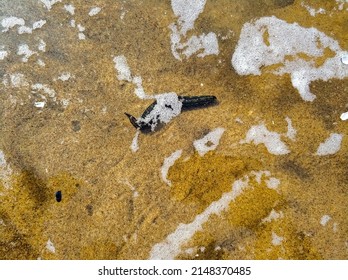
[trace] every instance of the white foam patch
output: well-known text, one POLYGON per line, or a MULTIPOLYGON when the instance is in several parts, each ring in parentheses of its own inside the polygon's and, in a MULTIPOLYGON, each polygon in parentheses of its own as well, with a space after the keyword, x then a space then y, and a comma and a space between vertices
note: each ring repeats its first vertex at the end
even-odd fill
POLYGON ((85 34, 81 32, 79 32, 78 35, 78 39, 81 40, 85 40, 86 38, 85 34))
POLYGON ((38 50, 42 51, 40 52, 45 52, 46 50, 46 44, 41 38, 38 46, 38 50))
POLYGON ((34 106, 37 108, 42 108, 40 109, 44 108, 45 104, 46 106, 46 102, 44 101, 36 101, 38 102, 34 102, 34 106))
POLYGON ((240 141, 241 144, 248 143, 254 143, 255 145, 264 144, 266 147, 269 153, 276 155, 282 155, 290 153, 290 151, 286 145, 286 144, 281 141, 281 137, 278 133, 271 131, 268 130, 264 124, 259 124, 261 125, 256 125, 251 127, 247 133, 245 140, 240 141))
POLYGON ((55 101, 56 101, 56 94, 55 90, 52 89, 47 86, 47 85, 39 83, 37 83, 33 85, 32 84, 31 89, 34 91, 40 91, 47 95, 55 101))
POLYGON ((325 9, 322 8, 316 9, 310 6, 305 4, 302 1, 301 6, 303 6, 307 10, 312 17, 314 17, 318 14, 324 14, 326 13, 325 9))
POLYGON ((152 99, 153 97, 146 94, 142 85, 142 78, 139 76, 135 76, 132 81, 133 83, 136 87, 134 92, 137 96, 138 98, 143 99, 152 99))
POLYGON ((71 4, 65 4, 64 7, 64 9, 72 15, 76 14, 75 13, 75 7, 71 4))
POLYGON ((24 26, 25 24, 25 22, 23 18, 13 17, 15 16, 11 16, 9 17, 3 18, 1 22, 2 27, 6 29, 1 30, 3 31, 1 32, 6 32, 10 29, 18 25, 20 26, 24 26))
POLYGON ((5 188, 9 188, 10 186, 10 177, 12 174, 13 173, 11 168, 7 162, 5 158, 5 156, 2 150, 0 150, 0 180, 3 184, 5 188))
POLYGON ((62 2, 62 0, 38 0, 43 3, 45 7, 49 10, 53 7, 52 6, 59 2, 62 2))
POLYGON ((186 43, 180 44, 175 48, 184 50, 182 52, 187 58, 198 52, 199 52, 197 56, 199 57, 203 57, 207 55, 215 55, 219 54, 218 43, 216 34, 212 32, 209 33, 200 35, 199 37, 195 36, 190 37, 190 38, 186 43), (202 50, 202 52, 198 51, 202 50))
POLYGON ((284 239, 284 237, 278 236, 276 233, 272 232, 272 244, 275 246, 280 246, 282 243, 284 239))
POLYGON ((331 221, 331 217, 328 215, 323 215, 321 218, 320 223, 322 226, 326 226, 326 224, 327 224, 330 219, 331 221))
POLYGON ((85 27, 80 24, 77 24, 77 27, 79 31, 78 35, 78 39, 81 40, 85 40, 86 38, 85 34, 82 32, 85 31, 85 27))
POLYGON ((219 143, 223 133, 224 133, 225 129, 220 127, 218 127, 210 132, 202 138, 193 142, 193 144, 200 156, 204 156, 208 151, 215 150, 219 143))
POLYGON ((122 81, 124 80, 130 82, 132 81, 132 77, 131 72, 129 67, 125 56, 123 55, 118 56, 114 57, 113 61, 115 64, 115 69, 116 69, 118 73, 117 78, 122 81))
POLYGON ((134 136, 130 147, 132 151, 133 152, 137 152, 139 148, 138 142, 139 134, 140 136, 140 131, 136 131, 135 135, 134 136))
POLYGON ((40 20, 35 22, 34 21, 32 29, 34 30, 42 28, 46 23, 46 20, 40 20))
MULTIPOLYGON (((342 11, 344 9, 344 5, 348 3, 348 1, 346 0, 336 0, 336 2, 338 5, 338 7, 337 7, 339 11, 342 11)), ((348 9, 348 8, 346 8, 346 12, 348 9)))
POLYGON ((202 225, 207 222, 210 216, 214 214, 218 215, 223 211, 227 210, 231 202, 238 196, 242 193, 244 189, 248 187, 249 178, 245 176, 244 180, 242 179, 238 180, 233 183, 231 191, 223 194, 219 200, 215 201, 208 206, 201 214, 197 215, 191 223, 185 224, 180 224, 174 232, 168 235, 164 241, 156 244, 152 248, 150 254, 150 259, 160 259, 167 260, 174 259, 177 255, 181 253, 181 247, 189 241, 194 235, 198 231, 202 230, 202 225))
POLYGON ((345 65, 348 65, 348 54, 342 54, 341 58, 341 62, 345 65))
POLYGON ((199 14, 203 12, 206 0, 199 0, 195 1, 185 0, 172 0, 171 3, 173 12, 178 18, 177 22, 170 25, 169 27, 172 31, 171 38, 171 48, 173 56, 177 59, 181 61, 181 54, 185 55, 187 58, 198 52, 198 57, 203 57, 207 55, 217 55, 219 52, 218 42, 216 34, 212 32, 206 34, 202 34, 198 36, 194 35, 189 38, 186 38, 186 33, 190 30, 194 28, 194 21, 198 18, 199 14), (182 42, 183 40, 187 41, 182 42))
POLYGON ((296 139, 296 136, 297 132, 295 128, 292 126, 292 122, 290 118, 288 117, 285 118, 285 119, 288 125, 287 130, 287 132, 285 136, 293 141, 297 140, 296 139))
POLYGON ((26 79, 23 73, 13 73, 11 74, 5 74, 4 76, 3 83, 5 86, 9 86, 14 88, 25 87, 23 86, 28 86, 29 84, 26 79))
POLYGON ((55 253, 55 249, 54 245, 50 239, 49 239, 46 244, 46 248, 49 252, 54 253, 55 253))
POLYGON ((171 166, 173 166, 176 160, 180 158, 182 154, 182 150, 178 150, 174 152, 169 156, 165 158, 163 164, 161 168, 161 177, 164 182, 169 186, 171 186, 171 182, 167 177, 168 172, 171 166))
POLYGON ((269 177, 271 174, 271 172, 267 170, 263 171, 251 171, 251 173, 254 177, 255 175, 255 179, 258 184, 261 184, 262 177, 264 176, 269 177))
POLYGON ((81 32, 85 31, 85 27, 80 24, 77 24, 77 27, 80 32, 81 32))
POLYGON ((343 135, 341 134, 335 133, 331 133, 329 137, 322 143, 321 142, 317 150, 316 155, 322 156, 335 154, 336 153, 340 150, 341 146, 342 138, 343 140, 343 135))
POLYGON ((44 61, 40 59, 38 59, 37 62, 38 65, 42 67, 44 67, 46 65, 44 61))
POLYGON ((148 115, 141 119, 145 122, 151 124, 151 130, 154 131, 158 123, 169 123, 173 118, 177 116, 181 113, 182 103, 179 99, 177 94, 173 92, 169 92, 171 93, 166 93, 155 95, 156 100, 156 104, 148 115))
POLYGON ((118 80, 131 82, 136 86, 135 91, 134 91, 138 98, 143 99, 153 99, 157 97, 151 96, 146 94, 142 85, 142 78, 139 76, 135 76, 133 77, 130 69, 128 65, 126 57, 123 55, 119 55, 121 56, 115 56, 113 59, 114 65, 115 63, 115 68, 118 74, 117 76, 118 80))
POLYGON ((73 18, 70 22, 70 26, 74 28, 76 27, 76 22, 73 18))
POLYGON ((33 31, 34 30, 42 28, 42 26, 46 24, 46 20, 40 20, 35 22, 34 22, 32 27, 27 27, 29 26, 22 25, 18 27, 18 34, 31 34, 33 31))
POLYGON ((188 0, 172 0, 171 3, 172 9, 174 13, 178 18, 178 21, 181 27, 181 32, 185 35, 187 31, 191 30, 194 26, 194 21, 198 18, 199 14, 203 12, 205 4, 206 4, 206 0, 198 0, 194 1, 188 0))
POLYGON ((18 34, 31 34, 33 30, 31 27, 25 26, 20 26, 18 29, 18 34))
POLYGON ((94 7, 92 8, 91 8, 88 15, 90 16, 94 16, 98 14, 101 10, 101 8, 99 7, 94 7))
POLYGON ((346 113, 342 113, 340 117, 341 120, 343 121, 348 120, 348 112, 344 112, 346 113))
POLYGON ((8 55, 8 51, 2 50, 0 50, 0 60, 4 60, 8 55))
POLYGON ((61 76, 60 74, 57 79, 63 81, 67 81, 71 78, 73 77, 71 73, 67 72, 63 72, 62 74, 61 72, 61 76))
POLYGON ((278 212, 273 209, 272 209, 270 213, 266 218, 262 219, 262 223, 271 222, 275 220, 276 220, 280 219, 284 217, 283 212, 281 211, 278 212))
POLYGON ((274 177, 272 177, 266 180, 266 184, 268 188, 276 190, 276 188, 277 190, 280 183, 280 180, 274 177))
POLYGON ((23 62, 27 62, 30 57, 35 54, 37 54, 37 52, 30 50, 28 45, 26 44, 23 44, 19 45, 17 53, 18 55, 22 55, 23 56, 22 59, 23 62))
POLYGON ((261 75, 263 66, 280 65, 276 70, 268 70, 277 75, 290 74, 291 78, 292 84, 298 91, 303 100, 308 101, 312 101, 317 97, 310 90, 309 86, 312 81, 319 80, 327 81, 332 78, 342 79, 348 76, 348 68, 340 61, 342 56, 348 54, 341 49, 337 41, 314 28, 305 28, 300 26, 296 23, 290 24, 273 16, 271 17, 264 17, 252 22, 244 23, 239 40, 231 61, 234 68, 239 75, 261 75), (327 58, 323 64, 318 67, 314 65, 317 58, 324 56, 324 49, 329 49, 335 53, 335 57, 327 58), (304 54, 307 58, 302 58, 304 54))

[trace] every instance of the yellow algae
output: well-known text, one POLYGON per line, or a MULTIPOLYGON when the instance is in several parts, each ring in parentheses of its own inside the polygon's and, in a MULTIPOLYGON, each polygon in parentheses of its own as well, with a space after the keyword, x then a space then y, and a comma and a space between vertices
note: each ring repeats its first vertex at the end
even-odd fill
MULTIPOLYGON (((16 244, 25 244, 24 248, 30 248, 30 250, 23 250, 21 245, 14 247, 18 254, 17 258, 22 258, 24 259, 37 257, 45 241, 43 239, 43 226, 45 221, 48 217, 45 211, 47 206, 48 198, 47 188, 43 182, 32 174, 28 172, 25 172, 19 175, 13 176, 11 187, 6 192, 2 198, 2 202, 0 205, 0 214, 5 223, 7 229, 7 234, 13 237, 17 236, 16 244)), ((7 258, 7 254, 12 255, 11 249, 9 252, 3 252, 3 258, 7 258)), ((10 246, 10 242, 7 246, 10 246)))
POLYGON ((254 252, 254 257, 257 259, 322 259, 316 248, 312 246, 310 238, 303 233, 297 231, 288 218, 284 218, 264 224, 256 229, 256 238, 254 243, 252 243, 248 249, 254 252))
POLYGON ((193 247, 189 247, 182 251, 184 252, 178 256, 177 259, 181 259, 202 260, 207 260, 222 259, 221 252, 217 250, 215 250, 216 245, 216 237, 211 233, 203 231, 198 231, 194 236, 191 242, 189 243, 193 245, 193 247))
POLYGON ((210 259, 228 259, 233 258, 233 254, 237 254, 236 248, 249 240, 250 235, 256 236, 257 231, 262 225, 263 220, 275 209, 283 209, 285 201, 283 197, 277 190, 269 188, 266 183, 268 179, 265 178, 265 174, 259 173, 257 180, 253 176, 249 176, 248 188, 247 188, 229 204, 229 208, 222 215, 211 220, 209 224, 205 224, 202 231, 197 231, 188 246, 196 248, 204 248, 204 250, 198 251, 193 255, 181 254, 179 258, 210 259), (215 234, 217 229, 222 235, 215 234), (223 221, 227 222, 220 227, 223 221))
POLYGON ((268 221, 258 219, 258 222, 249 219, 249 226, 253 225, 253 228, 245 228, 245 225, 225 225, 222 230, 216 225, 221 222, 225 215, 217 218, 209 224, 205 224, 203 230, 196 233, 189 243, 178 257, 180 259, 237 259, 241 258, 260 259, 323 259, 317 248, 312 244, 311 237, 306 234, 294 226, 291 219, 287 214, 287 207, 283 205, 278 210, 284 212, 284 217, 278 218, 268 221), (217 234, 215 232, 217 228, 224 234, 217 234))
POLYGON ((89 242, 88 246, 83 246, 83 247, 79 249, 79 259, 87 260, 90 259, 98 259, 103 260, 103 259, 107 260, 118 259, 117 255, 118 249, 115 243, 112 242, 107 240, 102 240, 98 241, 95 241, 89 242))
MULTIPOLYGON (((183 42, 192 35, 215 33, 219 44, 219 54, 202 57, 192 56, 179 61, 173 57, 171 46, 171 29, 167 26, 178 21, 169 1, 123 1, 105 0, 100 14, 90 18, 86 1, 74 1, 75 15, 68 14, 63 3, 57 3, 47 14, 47 22, 42 29, 33 30, 33 34, 18 34, 17 27, 1 34, 0 56, 7 52, 1 63, 0 101, 1 143, 8 163, 23 170, 35 170, 35 174, 23 173, 14 178, 12 190, 1 187, 0 206, 0 259, 73 258, 100 259, 121 258, 125 259, 146 258, 151 247, 165 238, 181 223, 190 222, 194 217, 231 188, 231 183, 251 170, 260 170, 260 164, 282 179, 282 193, 277 192, 251 181, 251 187, 230 205, 230 209, 219 216, 212 215, 184 249, 179 258, 225 259, 244 258, 305 258, 346 259, 347 219, 345 215, 347 178, 347 124, 338 117, 347 110, 347 78, 314 81, 308 85, 317 98, 312 102, 304 102, 288 74, 282 76, 270 73, 281 69, 287 62, 292 65, 303 62, 317 68, 335 55, 319 38, 316 45, 324 54, 296 53, 273 65, 261 66, 261 75, 241 76, 231 67, 231 60, 244 25, 270 16, 308 28, 313 27, 338 43, 340 48, 346 51, 348 47, 347 3, 340 9, 340 2, 334 0, 302 1, 280 0, 248 1, 208 1, 183 42), (175 92, 180 95, 215 95, 220 103, 216 106, 184 113, 155 133, 138 137, 139 150, 134 154, 129 148, 135 131, 124 115, 124 111, 140 115, 150 102, 136 97, 133 83, 119 82, 112 58, 119 55, 126 56, 133 76, 141 77, 145 94, 175 92), (202 157, 193 154, 187 161, 179 159, 169 171, 168 177, 173 183, 172 189, 164 185, 157 173, 165 156, 178 149, 189 150, 194 140, 204 132, 220 126, 225 129, 224 141, 219 146, 219 154, 212 152, 202 157), (291 152, 287 155, 278 157, 269 154, 265 148, 251 144, 239 145, 249 128, 262 122, 271 131, 279 133, 291 152), (332 132, 344 135, 340 152, 334 155, 320 158, 313 155, 322 141, 332 132), (68 174, 53 176, 52 171, 70 170, 78 178, 93 185, 93 189, 82 192, 76 180, 68 174), (23 39, 35 53, 25 64, 16 51, 23 39), (272 206, 285 214, 283 219, 266 224, 260 223, 272 206), (297 132, 295 141, 286 138, 287 127, 284 117, 289 117, 297 132), (33 92, 30 88, 39 82, 56 92, 54 99, 42 90, 33 92), (320 225, 320 217, 327 214, 333 217, 325 228, 320 225), (311 16, 303 4, 316 10, 325 9, 325 13, 311 16), (122 188, 116 183, 128 178, 133 188, 122 188), (296 222, 288 220, 288 206, 296 213, 296 222), (48 100, 43 109, 33 106, 44 97, 48 100), (45 247, 49 239, 55 245, 56 253, 51 252, 45 247), (37 49, 40 37, 46 44, 46 52, 37 49), (79 40, 79 24, 84 27, 85 40, 79 40), (70 72, 71 78, 65 81, 59 79, 63 72, 70 72), (61 190, 62 202, 55 202, 55 192, 61 190), (281 245, 272 245, 273 237, 282 239, 281 245), (197 256, 183 251, 193 247, 197 256), (14 81, 22 75, 22 85, 14 81)), ((42 19, 42 6, 17 5, 17 1, 3 1, 5 12, 24 19, 30 25, 30 18, 42 19)), ((267 45, 273 42, 270 31, 265 30, 261 39, 267 45)), ((301 35, 296 39, 301 45, 301 35)))
POLYGON ((73 195, 78 191, 81 186, 79 181, 67 173, 62 173, 50 178, 49 178, 47 183, 47 187, 50 193, 50 197, 52 202, 55 201, 55 194, 57 191, 61 191, 62 195, 62 199, 59 205, 63 205, 68 202, 73 195))
POLYGON ((323 55, 316 58, 315 61, 315 66, 318 68, 322 66, 327 60, 327 59, 335 57, 336 53, 332 50, 329 48, 325 48, 323 51, 323 55))
POLYGON ((11 187, 7 189, 1 186, 5 190, 2 199, 0 206, 0 217, 5 225, 0 227, 0 230, 4 239, 0 253, 0 259, 35 259, 45 253, 45 248, 48 238, 45 234, 45 224, 51 218, 54 205, 58 203, 55 198, 55 191, 59 189, 63 192, 63 196, 62 205, 64 205, 64 201, 75 192, 79 182, 67 174, 60 174, 50 178, 45 182, 30 172, 22 172, 11 177, 11 187))
POLYGON ((202 157, 196 153, 187 160, 177 160, 173 166, 169 169, 168 176, 172 182, 171 193, 173 198, 178 201, 184 201, 188 203, 195 203, 199 205, 199 209, 203 210, 212 202, 219 199, 223 193, 231 190, 231 182, 240 177, 250 170, 256 169, 260 165, 256 160, 250 159, 236 158, 229 156, 219 154, 212 151, 206 154, 202 157))
POLYGON ((269 34, 267 29, 263 32, 262 36, 263 34, 263 40, 265 44, 265 45, 269 47, 270 45, 269 38, 269 34))
POLYGON ((263 218, 267 217, 271 210, 276 208, 280 206, 283 202, 283 198, 276 190, 268 188, 264 182, 260 184, 251 179, 249 183, 250 188, 247 189, 239 196, 232 202, 230 203, 228 212, 227 217, 232 226, 245 227, 252 228, 256 226, 260 223, 263 218))

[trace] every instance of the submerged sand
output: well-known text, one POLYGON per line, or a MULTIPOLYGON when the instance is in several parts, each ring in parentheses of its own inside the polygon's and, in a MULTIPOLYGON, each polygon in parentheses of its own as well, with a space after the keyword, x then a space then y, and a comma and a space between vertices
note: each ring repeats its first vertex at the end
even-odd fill
MULTIPOLYGON (((348 110, 348 79, 336 77, 311 81, 309 88, 316 99, 305 101, 293 85, 289 74, 278 75, 273 72, 274 65, 262 67, 262 75, 239 75, 231 61, 245 23, 272 16, 291 24, 295 22, 305 28, 313 27, 338 43, 342 50, 348 50, 347 2, 341 1, 282 1, 276 0, 240 1, 208 0, 186 36, 214 33, 218 43, 218 54, 199 55, 203 50, 186 57, 179 49, 179 59, 175 58, 171 40, 173 23, 180 25, 169 1, 24 1, 10 1, 0 0, 0 20, 16 16, 17 25, 0 34, 0 229, 0 259, 137 259, 160 258, 195 259, 348 259, 348 195, 348 122, 339 117, 348 110), (217 105, 182 113, 155 132, 138 135, 123 112, 139 116, 154 101, 140 98, 135 92, 137 85, 132 79, 120 78, 114 59, 121 54, 125 57, 132 77, 141 77, 143 90, 149 95, 173 92, 183 96, 214 95, 220 101, 217 105), (62 201, 57 203, 55 195, 58 190, 62 192, 62 201), (216 130, 221 131, 210 138, 203 138, 216 130), (319 149, 320 145, 326 142, 330 144, 319 149)), ((314 62, 314 67, 319 67, 337 54, 328 47, 314 62)), ((311 61, 310 54, 297 54, 302 60, 311 61)))

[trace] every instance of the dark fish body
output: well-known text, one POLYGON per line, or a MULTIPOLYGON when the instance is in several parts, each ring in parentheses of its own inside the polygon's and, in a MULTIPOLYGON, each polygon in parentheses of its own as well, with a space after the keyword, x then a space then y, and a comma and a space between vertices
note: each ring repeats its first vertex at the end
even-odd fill
POLYGON ((157 103, 157 100, 155 101, 145 109, 145 110, 141 116, 142 119, 145 119, 147 115, 149 115, 157 103))
POLYGON ((217 98, 214 96, 209 95, 205 96, 179 96, 179 101, 182 101, 182 110, 189 109, 193 109, 210 106, 211 105, 215 105, 213 104, 217 103, 217 98))
MULTIPOLYGON (((181 111, 201 108, 213 105, 217 103, 217 97, 210 95, 204 96, 178 96, 178 101, 182 103, 181 111)), ((157 100, 147 107, 139 119, 136 118, 130 114, 126 113, 125 114, 129 119, 131 123, 135 128, 140 130, 143 132, 147 132, 153 130, 153 127, 157 125, 159 121, 157 116, 146 121, 145 120, 148 115, 152 113, 153 110, 157 103, 157 100)), ((171 104, 166 104, 165 106, 172 109, 171 104)))

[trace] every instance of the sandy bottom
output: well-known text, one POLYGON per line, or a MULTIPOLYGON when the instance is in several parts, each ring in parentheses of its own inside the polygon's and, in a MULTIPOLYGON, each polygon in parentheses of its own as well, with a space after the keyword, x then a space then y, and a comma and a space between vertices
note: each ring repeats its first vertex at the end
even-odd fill
POLYGON ((169 1, 58 1, 49 9, 38 1, 10 1, 0 0, 0 19, 11 16, 23 18, 28 26, 42 19, 47 21, 43 26, 28 33, 19 34, 16 26, 0 34, 0 51, 8 51, 0 62, 0 166, 0 259, 137 259, 160 258, 195 259, 348 259, 348 171, 348 121, 342 121, 339 116, 348 110, 348 79, 317 80, 310 84, 310 90, 316 97, 313 102, 304 101, 292 84, 289 76, 271 74, 240 76, 232 69, 231 60, 244 23, 260 17, 275 16, 290 23, 295 22, 304 27, 314 27, 337 41, 343 50, 348 50, 347 3, 341 10, 337 1, 292 1, 268 0, 248 1, 208 0, 189 34, 216 33, 219 45, 219 54, 176 59, 171 50, 171 30, 168 26, 177 20, 169 1), (113 57, 125 55, 132 74, 141 77, 144 90, 148 94, 171 92, 186 96, 215 95, 219 102, 215 106, 184 112, 153 133, 140 133, 136 139, 136 131, 123 112, 139 116, 152 101, 136 97, 134 83, 118 79, 113 57), (244 141, 250 128, 263 123, 269 131, 278 132, 289 153, 279 155, 271 154, 265 145, 244 141), (316 156, 317 149, 333 132, 343 136, 339 150, 330 155, 316 156), (193 143, 218 128, 224 129, 217 144, 207 141, 208 153, 199 154, 193 143), (326 13, 311 16, 301 2, 317 9, 324 8, 326 13), (29 56, 18 54, 18 47, 25 44, 34 52, 29 56), (288 118, 296 132, 295 140, 284 136, 288 132, 288 118), (164 162, 177 150, 176 159, 164 170, 164 162), (101 7, 100 13, 90 16, 89 12, 95 7, 101 7), (62 201, 56 202, 56 191, 61 191, 62 201), (134 140, 138 149, 130 148, 134 140))

